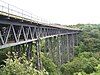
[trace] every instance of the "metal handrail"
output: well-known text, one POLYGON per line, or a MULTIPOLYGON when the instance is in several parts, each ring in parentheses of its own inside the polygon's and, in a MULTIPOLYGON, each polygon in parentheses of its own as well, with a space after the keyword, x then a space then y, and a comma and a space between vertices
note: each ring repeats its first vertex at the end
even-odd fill
POLYGON ((42 23, 50 24, 50 23, 46 21, 44 22, 45 21, 37 16, 36 17, 34 16, 33 18, 33 14, 30 13, 26 11, 15 6, 5 2, 1 0, 0 1, 0 11, 2 11, 8 13, 8 17, 10 13, 11 14, 22 17, 24 17, 21 19, 25 18, 30 19, 32 21, 42 23), (4 4, 4 5, 3 6, 3 4, 4 4))

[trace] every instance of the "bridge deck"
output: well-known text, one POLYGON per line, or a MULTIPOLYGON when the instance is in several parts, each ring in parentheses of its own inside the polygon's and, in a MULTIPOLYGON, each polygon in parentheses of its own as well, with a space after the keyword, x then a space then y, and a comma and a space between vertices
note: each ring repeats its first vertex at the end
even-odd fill
POLYGON ((54 27, 66 29, 73 30, 79 30, 80 32, 80 29, 76 28, 78 29, 74 28, 70 28, 62 25, 54 24, 49 24, 41 22, 39 22, 35 20, 27 18, 20 16, 9 13, 2 11, 0 11, 0 16, 5 16, 9 18, 9 19, 12 18, 17 19, 15 20, 19 19, 18 20, 26 21, 32 23, 42 24, 42 25, 54 27))

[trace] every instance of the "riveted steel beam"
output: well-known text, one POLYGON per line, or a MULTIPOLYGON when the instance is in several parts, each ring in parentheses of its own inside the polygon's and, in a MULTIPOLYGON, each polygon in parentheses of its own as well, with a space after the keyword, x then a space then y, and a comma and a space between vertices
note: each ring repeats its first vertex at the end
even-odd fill
POLYGON ((43 39, 53 37, 60 35, 75 34, 79 33, 78 32, 73 30, 71 30, 60 28, 49 26, 41 25, 37 24, 36 26, 35 22, 33 26, 33 24, 23 23, 25 22, 19 22, 11 21, 7 19, 3 20, 0 20, 0 44, 1 42, 0 47, 0 49, 9 47, 25 43, 31 42, 35 40, 37 40, 37 36, 36 34, 38 31, 38 26, 40 31, 39 34, 40 32, 40 39, 43 39))

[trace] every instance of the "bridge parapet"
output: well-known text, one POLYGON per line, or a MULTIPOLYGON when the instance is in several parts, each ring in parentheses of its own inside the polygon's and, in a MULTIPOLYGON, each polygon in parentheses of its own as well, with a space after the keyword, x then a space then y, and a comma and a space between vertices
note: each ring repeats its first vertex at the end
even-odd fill
POLYGON ((2 14, 10 17, 14 17, 20 19, 29 21, 38 23, 45 24, 45 23, 47 24, 51 23, 47 21, 42 18, 41 18, 38 16, 34 15, 31 13, 24 10, 13 5, 7 3, 1 0, 0 1, 0 14, 2 14))

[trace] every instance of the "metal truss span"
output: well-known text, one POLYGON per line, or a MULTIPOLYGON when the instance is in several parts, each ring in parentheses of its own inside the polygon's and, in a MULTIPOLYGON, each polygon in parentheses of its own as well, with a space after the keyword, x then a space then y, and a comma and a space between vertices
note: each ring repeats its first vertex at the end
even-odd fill
POLYGON ((8 47, 17 45, 30 42, 37 40, 39 37, 39 39, 43 39, 56 36, 63 35, 72 34, 76 34, 80 32, 78 30, 74 30, 63 28, 52 26, 44 25, 37 23, 19 22, 22 20, 17 21, 19 20, 17 19, 8 18, 4 16, 2 18, 1 16, 0 23, 0 49, 8 47))
POLYGON ((20 44, 31 42, 38 39, 38 37, 41 39, 43 39, 56 36, 63 35, 72 34, 76 34, 79 32, 73 32, 75 31, 68 32, 68 30, 55 28, 49 27, 42 27, 38 26, 24 25, 26 26, 22 25, 15 25, 9 24, 11 25, 7 24, 9 25, 5 24, 7 25, 1 25, 0 28, 0 49, 3 48, 4 48, 20 44))

